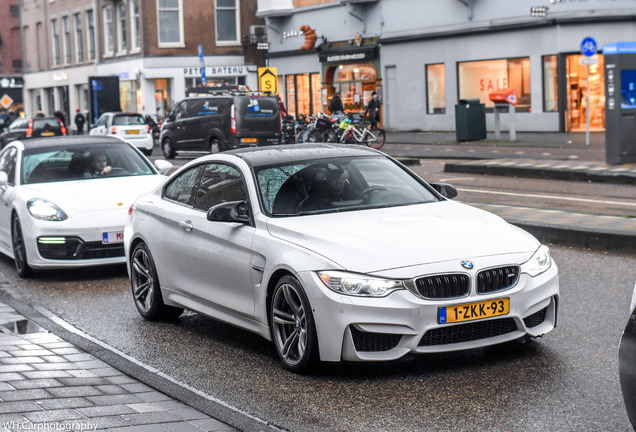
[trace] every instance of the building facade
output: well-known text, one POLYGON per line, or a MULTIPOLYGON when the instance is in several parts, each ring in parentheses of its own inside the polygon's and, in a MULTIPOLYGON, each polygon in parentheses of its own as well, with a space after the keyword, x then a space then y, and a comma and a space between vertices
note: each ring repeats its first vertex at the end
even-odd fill
POLYGON ((22 95, 23 83, 22 74, 23 70, 20 37, 20 24, 18 0, 0 0, 0 39, 0 113, 4 114, 11 111, 15 113, 21 111, 23 100, 22 95))
MULTIPOLYGON (((492 92, 514 90, 516 94, 515 124, 518 131, 586 131, 588 114, 590 130, 605 130, 604 60, 601 47, 616 42, 636 40, 636 3, 632 0, 458 0, 438 1, 434 0, 259 0, 257 15, 266 20, 270 47, 268 54, 269 66, 278 68, 280 93, 292 113, 324 112, 334 92, 339 91, 348 111, 363 111, 373 91, 377 91, 382 101, 382 120, 385 128, 398 130, 455 131, 455 106, 461 100, 478 99, 487 106, 487 128, 494 128, 493 102, 489 99, 492 92), (582 60, 581 42, 588 37, 596 39, 598 53, 589 60, 582 60), (302 28, 315 33, 314 44, 302 28)), ((502 117, 502 127, 507 128, 508 115, 502 117)))
POLYGON ((256 3, 247 0, 22 0, 22 38, 25 48, 25 111, 31 116, 42 110, 47 115, 59 110, 69 116, 78 109, 88 114, 90 122, 95 122, 99 113, 94 104, 95 81, 88 78, 117 77, 121 110, 141 113, 162 118, 185 94, 188 87, 219 83, 257 85, 257 67, 265 62, 262 52, 257 50, 255 40, 249 36, 262 29, 264 21, 255 16, 256 3))

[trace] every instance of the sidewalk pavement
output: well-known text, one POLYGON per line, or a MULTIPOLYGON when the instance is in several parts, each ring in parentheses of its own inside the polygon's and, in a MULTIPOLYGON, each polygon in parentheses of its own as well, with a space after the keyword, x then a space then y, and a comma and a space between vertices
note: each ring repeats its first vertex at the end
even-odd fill
POLYGON ((215 431, 228 432, 237 430, 130 377, 26 319, 5 303, 0 302, 0 402, 0 431, 89 431, 102 430, 122 432, 171 431, 180 432, 203 431, 215 431))
MULTIPOLYGON (((610 183, 636 184, 636 163, 609 166, 605 161, 605 137, 603 132, 590 133, 590 144, 586 143, 585 133, 516 133, 516 141, 510 142, 506 133, 501 134, 503 139, 495 140, 490 133, 485 141, 457 142, 455 133, 417 132, 387 132, 386 143, 382 149, 386 153, 406 163, 419 163, 420 159, 451 159, 445 165, 445 172, 490 174, 507 176, 561 179, 579 181, 600 181, 610 183)), ((487 210, 530 232, 543 242, 625 252, 636 253, 636 218, 587 214, 522 207, 468 203, 474 206, 487 210)), ((634 202, 636 202, 636 188, 634 188, 634 202)))

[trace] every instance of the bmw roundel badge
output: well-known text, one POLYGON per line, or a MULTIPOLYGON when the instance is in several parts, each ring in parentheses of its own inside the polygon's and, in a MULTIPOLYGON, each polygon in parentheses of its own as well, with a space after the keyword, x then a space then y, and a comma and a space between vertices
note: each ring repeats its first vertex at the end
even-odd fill
POLYGON ((469 270, 473 269, 474 265, 471 261, 466 260, 462 260, 461 263, 462 267, 469 270))

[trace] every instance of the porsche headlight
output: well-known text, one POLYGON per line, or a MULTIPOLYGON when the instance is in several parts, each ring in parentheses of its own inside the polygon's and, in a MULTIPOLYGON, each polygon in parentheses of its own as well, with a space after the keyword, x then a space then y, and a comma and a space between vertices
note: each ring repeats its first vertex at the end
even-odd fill
POLYGON ((530 259, 526 262, 521 265, 521 272, 529 275, 534 277, 544 272, 549 269, 552 263, 552 260, 549 252, 549 248, 545 245, 541 245, 530 259))
POLYGON ((66 214, 55 204, 45 199, 35 198, 37 199, 32 199, 27 202, 27 208, 30 214, 36 219, 48 221, 62 221, 68 218, 66 214))
POLYGON ((336 292, 348 295, 356 296, 377 297, 383 297, 398 289, 403 289, 404 287, 401 281, 381 278, 377 278, 358 274, 335 271, 324 271, 318 273, 319 278, 328 288, 336 292))

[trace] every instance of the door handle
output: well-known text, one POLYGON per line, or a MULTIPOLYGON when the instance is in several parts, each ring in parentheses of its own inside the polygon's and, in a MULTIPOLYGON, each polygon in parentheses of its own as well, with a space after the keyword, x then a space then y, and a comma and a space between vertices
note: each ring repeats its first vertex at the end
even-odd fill
POLYGON ((178 225, 186 231, 189 232, 193 230, 193 226, 191 222, 192 221, 187 220, 185 221, 180 221, 178 225))

